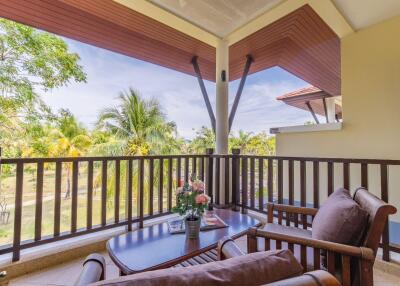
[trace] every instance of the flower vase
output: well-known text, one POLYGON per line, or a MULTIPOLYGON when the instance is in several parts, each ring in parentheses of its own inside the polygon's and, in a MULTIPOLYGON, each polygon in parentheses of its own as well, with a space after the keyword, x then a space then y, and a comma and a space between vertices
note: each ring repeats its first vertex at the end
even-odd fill
POLYGON ((200 229, 201 219, 198 217, 189 217, 185 219, 185 229, 186 237, 190 239, 195 239, 199 238, 200 229))

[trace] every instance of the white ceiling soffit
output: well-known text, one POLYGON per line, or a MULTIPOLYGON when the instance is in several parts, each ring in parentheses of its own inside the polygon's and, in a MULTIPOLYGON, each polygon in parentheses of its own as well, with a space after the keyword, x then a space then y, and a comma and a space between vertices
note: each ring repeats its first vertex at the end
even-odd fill
POLYGON ((211 33, 222 38, 226 36, 238 28, 251 21, 285 0, 147 0, 150 2, 174 14, 211 33))
POLYGON ((343 15, 352 27, 356 30, 362 29, 380 22, 391 18, 395 16, 400 15, 400 0, 332 0, 338 9, 343 15))

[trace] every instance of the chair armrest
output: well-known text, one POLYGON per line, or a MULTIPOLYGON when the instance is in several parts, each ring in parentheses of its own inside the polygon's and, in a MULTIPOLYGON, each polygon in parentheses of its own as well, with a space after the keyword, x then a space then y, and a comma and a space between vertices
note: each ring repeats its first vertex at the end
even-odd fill
POLYGON ((319 210, 315 208, 301 207, 289 205, 272 203, 267 203, 268 217, 268 222, 271 223, 273 222, 273 213, 274 211, 278 211, 290 213, 306 215, 315 216, 319 210))
POLYGON ((318 286, 322 285, 327 286, 341 286, 340 282, 332 275, 325 271, 319 270, 315 270, 317 271, 308 272, 300 276, 279 281, 272 283, 266 285, 271 286, 318 286))
POLYGON ((246 255, 245 254, 237 245, 232 238, 228 237, 223 237, 218 243, 217 251, 218 253, 218 260, 222 260, 238 256, 246 255))
POLYGON ((301 245, 314 248, 322 249, 350 256, 357 257, 370 261, 374 261, 375 257, 374 252, 372 249, 364 247, 359 247, 326 241, 309 238, 305 238, 278 233, 271 232, 264 230, 256 228, 251 228, 248 233, 248 237, 262 237, 275 240, 301 245))
POLYGON ((105 260, 103 256, 99 254, 95 253, 90 255, 85 259, 85 260, 83 264, 83 268, 78 279, 75 284, 75 286, 84 286, 97 282, 101 280, 104 280, 105 272, 105 260))

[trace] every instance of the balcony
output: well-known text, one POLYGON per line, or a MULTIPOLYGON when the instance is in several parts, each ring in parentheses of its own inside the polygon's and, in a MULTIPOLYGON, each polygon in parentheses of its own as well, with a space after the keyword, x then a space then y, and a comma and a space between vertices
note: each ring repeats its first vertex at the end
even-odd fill
MULTIPOLYGON (((43 251, 42 265, 51 266, 50 261, 63 261, 83 256, 95 251, 104 251, 104 241, 119 233, 139 229, 171 217, 171 209, 176 204, 175 188, 194 174, 205 181, 207 193, 212 199, 214 208, 227 207, 265 219, 268 213, 266 204, 274 203, 318 208, 337 187, 352 189, 356 186, 363 186, 386 201, 394 180, 398 175, 400 160, 347 159, 240 155, 237 149, 232 155, 211 154, 211 150, 205 155, 137 156, 102 157, 2 159, 0 163, 2 169, 7 169, 12 176, 6 182, 14 182, 15 190, 14 205, 10 205, 10 218, 8 224, 10 243, 2 243, 0 252, 3 257, 10 257, 13 262, 31 260, 34 252, 37 260, 38 252, 43 251), (66 195, 67 180, 71 185, 70 196, 66 195)), ((389 219, 381 240, 380 258, 384 261, 396 260, 400 251, 398 238, 399 224, 389 219)), ((303 216, 280 212, 276 212, 276 223, 284 225, 306 225, 309 229, 311 221, 303 216)), ((79 259, 68 263, 65 269, 63 265, 39 273, 38 279, 65 270, 77 274, 79 259)), ((382 262, 376 262, 376 280, 383 281, 392 277, 384 273, 389 266, 382 262)), ((30 265, 24 270, 13 267, 20 276, 26 271, 38 270, 43 267, 30 265)), ((115 268, 109 260, 110 272, 115 274, 115 268)), ((37 276, 28 274, 26 280, 37 276)), ((245 249, 245 242, 242 238, 241 245, 245 249)))
MULTIPOLYGON (((309 235, 315 214, 331 194, 340 187, 354 191, 361 186, 382 201, 400 209, 400 165, 398 124, 400 43, 397 39, 400 26, 400 5, 395 1, 381 1, 378 6, 370 1, 315 0, 265 1, 144 1, 104 0, 97 2, 69 0, 57 1, 12 1, 0 0, 0 17, 91 45, 196 77, 207 112, 204 116, 213 130, 216 141, 205 154, 44 158, 0 158, 0 188, 7 192, 0 202, 0 271, 7 270, 7 277, 0 282, 12 279, 11 285, 72 284, 79 274, 83 257, 94 252, 106 254, 106 242, 117 235, 138 233, 173 217, 171 212, 176 203, 175 190, 193 175, 205 181, 207 194, 214 209, 228 209, 237 214, 260 220, 262 224, 274 223, 280 227, 296 227, 309 235), (291 92, 277 98, 287 105, 310 112, 316 124, 284 127, 272 126, 270 134, 276 134, 276 152, 275 156, 243 154, 238 149, 229 151, 229 139, 248 76, 273 67, 279 67, 309 83, 311 87, 291 92), (215 108, 211 102, 204 80, 215 82, 215 108), (236 79, 238 88, 234 97, 229 98, 229 87, 236 79)), ((371 247, 332 247, 339 252, 322 248, 330 244, 313 245, 314 270, 320 267, 321 250, 326 250, 326 270, 332 274, 341 273, 344 285, 351 285, 350 276, 374 267, 375 276, 364 281, 366 285, 396 285, 400 276, 400 216, 398 212, 381 221, 384 230, 375 241, 379 248, 375 265, 371 258, 376 254, 371 247), (350 262, 351 255, 357 258, 360 267, 354 269, 350 262), (343 266, 335 263, 338 252, 343 266)), ((242 250, 257 249, 257 231, 266 236, 266 231, 251 229, 247 242, 240 237, 237 241, 242 250)), ((311 236, 299 245, 300 255, 297 261, 307 267, 308 248, 314 242, 311 236)), ((118 277, 116 265, 107 257, 107 278, 118 277)), ((276 249, 284 244, 292 251, 293 237, 286 241, 275 239, 276 249)), ((271 246, 268 236, 260 250, 266 250, 271 246)), ((156 75, 151 82, 157 84, 156 75)))

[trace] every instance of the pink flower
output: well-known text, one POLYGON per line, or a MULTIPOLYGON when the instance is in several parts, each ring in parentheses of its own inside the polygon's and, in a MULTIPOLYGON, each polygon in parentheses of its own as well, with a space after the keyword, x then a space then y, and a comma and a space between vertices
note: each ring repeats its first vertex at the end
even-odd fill
POLYGON ((175 192, 177 196, 178 195, 181 194, 183 191, 183 187, 178 187, 180 188, 177 188, 175 192))
POLYGON ((205 187, 204 183, 201 181, 199 180, 197 180, 192 183, 192 187, 194 191, 200 192, 204 191, 205 187))
POLYGON ((205 205, 206 204, 210 201, 210 197, 204 194, 200 194, 195 197, 196 204, 201 204, 205 205))

